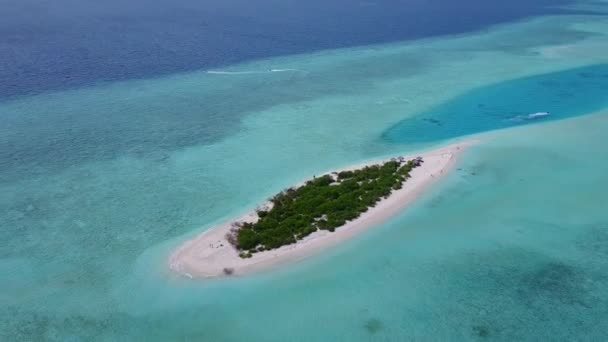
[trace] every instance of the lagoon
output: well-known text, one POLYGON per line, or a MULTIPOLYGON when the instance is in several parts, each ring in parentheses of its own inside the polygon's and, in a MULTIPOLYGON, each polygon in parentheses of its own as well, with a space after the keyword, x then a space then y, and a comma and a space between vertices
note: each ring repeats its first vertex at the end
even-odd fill
POLYGON ((608 87, 608 64, 599 64, 510 80, 472 90, 415 116, 399 122, 383 133, 382 137, 392 142, 411 143, 455 138, 459 136, 532 123, 563 119, 600 110, 608 106, 608 98, 605 94, 608 87))

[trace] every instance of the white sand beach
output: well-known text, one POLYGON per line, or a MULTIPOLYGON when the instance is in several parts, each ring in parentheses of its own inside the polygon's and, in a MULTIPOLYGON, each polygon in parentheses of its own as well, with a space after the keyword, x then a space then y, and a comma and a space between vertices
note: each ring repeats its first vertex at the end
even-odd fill
MULTIPOLYGON (((283 246, 277 249, 255 253, 251 258, 240 258, 237 250, 226 240, 225 235, 230 231, 233 222, 254 222, 258 219, 255 209, 243 216, 217 226, 210 228, 179 246, 169 257, 169 266, 173 271, 190 278, 206 278, 241 275, 270 268, 278 265, 299 261, 324 249, 335 245, 366 229, 375 226, 403 209, 421 194, 423 190, 447 173, 451 169, 460 153, 475 141, 468 141, 451 144, 441 148, 407 156, 404 158, 411 159, 420 156, 425 162, 411 172, 411 177, 403 185, 402 189, 395 191, 387 198, 383 200, 356 219, 345 224, 332 232, 320 230, 291 245, 283 246)), ((366 165, 379 164, 385 160, 356 165, 334 171, 358 169, 366 165)))

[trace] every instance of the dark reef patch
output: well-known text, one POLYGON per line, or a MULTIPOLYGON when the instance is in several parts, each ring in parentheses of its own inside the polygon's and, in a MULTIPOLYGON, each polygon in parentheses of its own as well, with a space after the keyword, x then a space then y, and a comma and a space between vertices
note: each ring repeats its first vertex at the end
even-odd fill
POLYGON ((556 328, 577 326, 576 333, 578 337, 597 337, 601 332, 596 329, 608 303, 597 293, 606 287, 605 269, 589 269, 586 265, 556 258, 529 249, 512 246, 498 246, 492 251, 470 252, 457 257, 452 255, 449 261, 444 261, 437 272, 447 273, 450 280, 441 291, 444 301, 449 304, 450 310, 441 314, 457 317, 460 322, 468 322, 461 333, 475 339, 508 340, 526 340, 533 336, 555 336, 556 328))
POLYGON ((580 305, 586 307, 590 307, 591 303, 588 294, 588 290, 585 285, 588 280, 584 272, 575 267, 559 261, 550 261, 540 265, 537 269, 523 275, 520 281, 518 291, 521 300, 528 304, 533 305, 539 302, 554 302, 563 305, 580 305))
POLYGON ((487 338, 491 336, 490 331, 488 327, 484 325, 476 325, 472 327, 472 330, 473 336, 481 338, 487 338))
POLYGON ((375 334, 383 329, 384 327, 383 323, 380 320, 374 318, 368 319, 364 325, 365 330, 371 334, 375 334))

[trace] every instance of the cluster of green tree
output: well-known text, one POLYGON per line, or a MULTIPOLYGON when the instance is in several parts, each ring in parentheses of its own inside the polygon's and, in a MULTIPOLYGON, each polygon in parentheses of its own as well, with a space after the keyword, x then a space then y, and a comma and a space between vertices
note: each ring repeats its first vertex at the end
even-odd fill
POLYGON ((320 229, 332 231, 348 222, 358 217, 369 208, 375 206, 378 201, 389 196, 393 190, 401 189, 402 185, 410 176, 410 171, 421 164, 423 160, 419 158, 405 162, 394 160, 388 161, 381 165, 370 166, 357 170, 334 173, 335 177, 327 175, 310 180, 304 185, 296 189, 290 188, 278 194, 271 199, 273 206, 269 211, 258 211, 259 220, 255 223, 241 223, 232 240, 236 247, 242 251, 241 257, 250 257, 253 252, 277 248, 281 246, 291 244, 320 229))

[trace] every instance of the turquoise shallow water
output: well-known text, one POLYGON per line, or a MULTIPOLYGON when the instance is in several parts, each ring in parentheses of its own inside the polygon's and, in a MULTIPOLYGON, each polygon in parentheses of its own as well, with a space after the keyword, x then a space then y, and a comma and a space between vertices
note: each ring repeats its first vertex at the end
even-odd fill
POLYGON ((555 102, 554 92, 541 92, 520 102, 521 88, 503 86, 547 74, 566 85, 581 67, 604 70, 606 63, 606 20, 594 17, 548 17, 473 35, 264 60, 229 69, 256 73, 215 75, 194 73, 159 79, 127 82, 25 98, 0 104, 3 119, 0 163, 0 242, 0 340, 136 340, 269 341, 302 340, 606 340, 608 221, 604 208, 608 159, 602 143, 608 131, 607 114, 581 115, 601 109, 606 100, 601 79, 566 87, 573 102, 555 102), (409 140, 381 138, 396 124, 452 105, 477 104, 483 90, 504 92, 483 100, 513 114, 548 110, 562 118, 576 115, 580 117, 488 133, 464 156, 456 170, 402 214, 335 249, 294 266, 246 278, 204 282, 175 278, 165 271, 166 253, 185 237, 246 210, 282 188, 318 172, 367 159, 441 144, 447 138, 501 127, 486 124, 477 115, 461 113, 475 129, 463 131, 457 121, 442 117, 442 133, 427 139, 424 128, 409 140), (297 72, 268 73, 263 71, 278 67, 301 70, 297 72))

